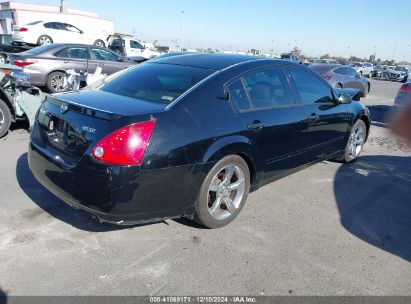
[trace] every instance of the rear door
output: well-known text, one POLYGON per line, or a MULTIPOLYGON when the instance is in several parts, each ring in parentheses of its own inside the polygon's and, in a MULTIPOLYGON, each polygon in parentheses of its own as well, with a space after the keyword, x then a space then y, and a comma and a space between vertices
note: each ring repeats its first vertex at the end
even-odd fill
POLYGON ((87 47, 79 46, 75 46, 71 47, 68 47, 60 51, 55 56, 60 59, 61 68, 66 71, 72 69, 79 71, 87 71, 90 73, 94 73, 97 66, 97 62, 92 60, 91 59, 90 51, 87 47))
POLYGON ((94 47, 90 49, 93 57, 93 61, 95 61, 99 67, 100 65, 102 69, 102 73, 105 74, 109 75, 126 68, 130 66, 130 63, 125 62, 121 61, 122 57, 115 53, 106 49, 95 47, 94 47))
POLYGON ((332 89, 325 81, 309 70, 298 67, 290 67, 289 72, 293 86, 298 95, 298 99, 305 114, 303 139, 308 148, 306 152, 307 157, 313 161, 326 158, 328 156, 344 149, 350 118, 347 105, 337 103, 332 89))
POLYGON ((305 160, 301 157, 301 152, 305 149, 306 143, 303 139, 304 135, 303 131, 303 121, 305 114, 302 108, 296 104, 295 99, 283 70, 280 66, 272 65, 251 72, 229 83, 227 87, 233 107, 237 112, 247 136, 263 156, 264 160, 264 179, 269 180, 283 175, 295 168, 305 163, 305 160))

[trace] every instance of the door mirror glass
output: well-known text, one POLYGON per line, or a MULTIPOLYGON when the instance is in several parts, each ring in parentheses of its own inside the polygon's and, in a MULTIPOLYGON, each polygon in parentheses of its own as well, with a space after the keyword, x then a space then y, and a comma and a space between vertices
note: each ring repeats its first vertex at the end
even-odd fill
POLYGON ((338 103, 341 104, 348 104, 352 102, 352 100, 350 96, 345 94, 340 94, 338 98, 338 103))

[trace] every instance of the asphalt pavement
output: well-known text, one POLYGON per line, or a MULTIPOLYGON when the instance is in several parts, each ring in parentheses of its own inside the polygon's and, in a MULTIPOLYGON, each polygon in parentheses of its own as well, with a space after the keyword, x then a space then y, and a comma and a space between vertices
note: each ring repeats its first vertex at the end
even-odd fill
MULTIPOLYGON (((228 226, 215 230, 204 229, 187 220, 172 220, 146 225, 122 227, 98 223, 85 213, 70 208, 42 187, 31 174, 27 162, 28 132, 17 127, 0 141, 0 272, 0 289, 8 295, 264 295, 411 295, 411 147, 390 133, 386 123, 373 125, 370 137, 362 155, 355 164, 348 165, 332 162, 323 162, 264 187, 251 195, 238 218, 228 226)), ((363 101, 371 107, 382 106, 388 112, 400 84, 385 81, 371 80, 371 94, 363 101)))

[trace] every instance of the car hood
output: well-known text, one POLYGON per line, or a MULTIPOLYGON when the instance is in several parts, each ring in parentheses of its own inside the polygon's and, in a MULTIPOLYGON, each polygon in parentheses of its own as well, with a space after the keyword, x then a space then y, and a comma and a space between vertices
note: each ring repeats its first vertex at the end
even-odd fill
POLYGON ((51 95, 51 98, 55 98, 65 102, 100 111, 112 114, 133 116, 134 115, 150 113, 163 111, 167 105, 165 104, 157 103, 120 95, 115 94, 95 89, 91 89, 89 90, 81 90, 77 92, 70 92, 55 94, 51 95))

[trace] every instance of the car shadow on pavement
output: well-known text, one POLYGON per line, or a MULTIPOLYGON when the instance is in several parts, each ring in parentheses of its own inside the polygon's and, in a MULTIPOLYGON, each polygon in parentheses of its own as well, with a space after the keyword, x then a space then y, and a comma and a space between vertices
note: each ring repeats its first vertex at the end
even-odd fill
POLYGON ((6 304, 7 302, 7 295, 0 287, 0 304, 6 304))
POLYGON ((341 166, 336 174, 334 182, 334 190, 342 224, 349 232, 366 242, 411 262, 411 157, 389 156, 378 155, 380 156, 362 156, 353 164, 341 166))
POLYGON ((23 153, 18 159, 16 169, 16 174, 17 180, 21 188, 28 197, 43 210, 52 216, 79 229, 91 232, 105 232, 132 228, 142 226, 149 225, 151 224, 147 224, 124 226, 105 223, 101 223, 89 214, 83 211, 75 209, 66 204, 40 184, 36 179, 29 168, 28 163, 27 153, 23 153))

